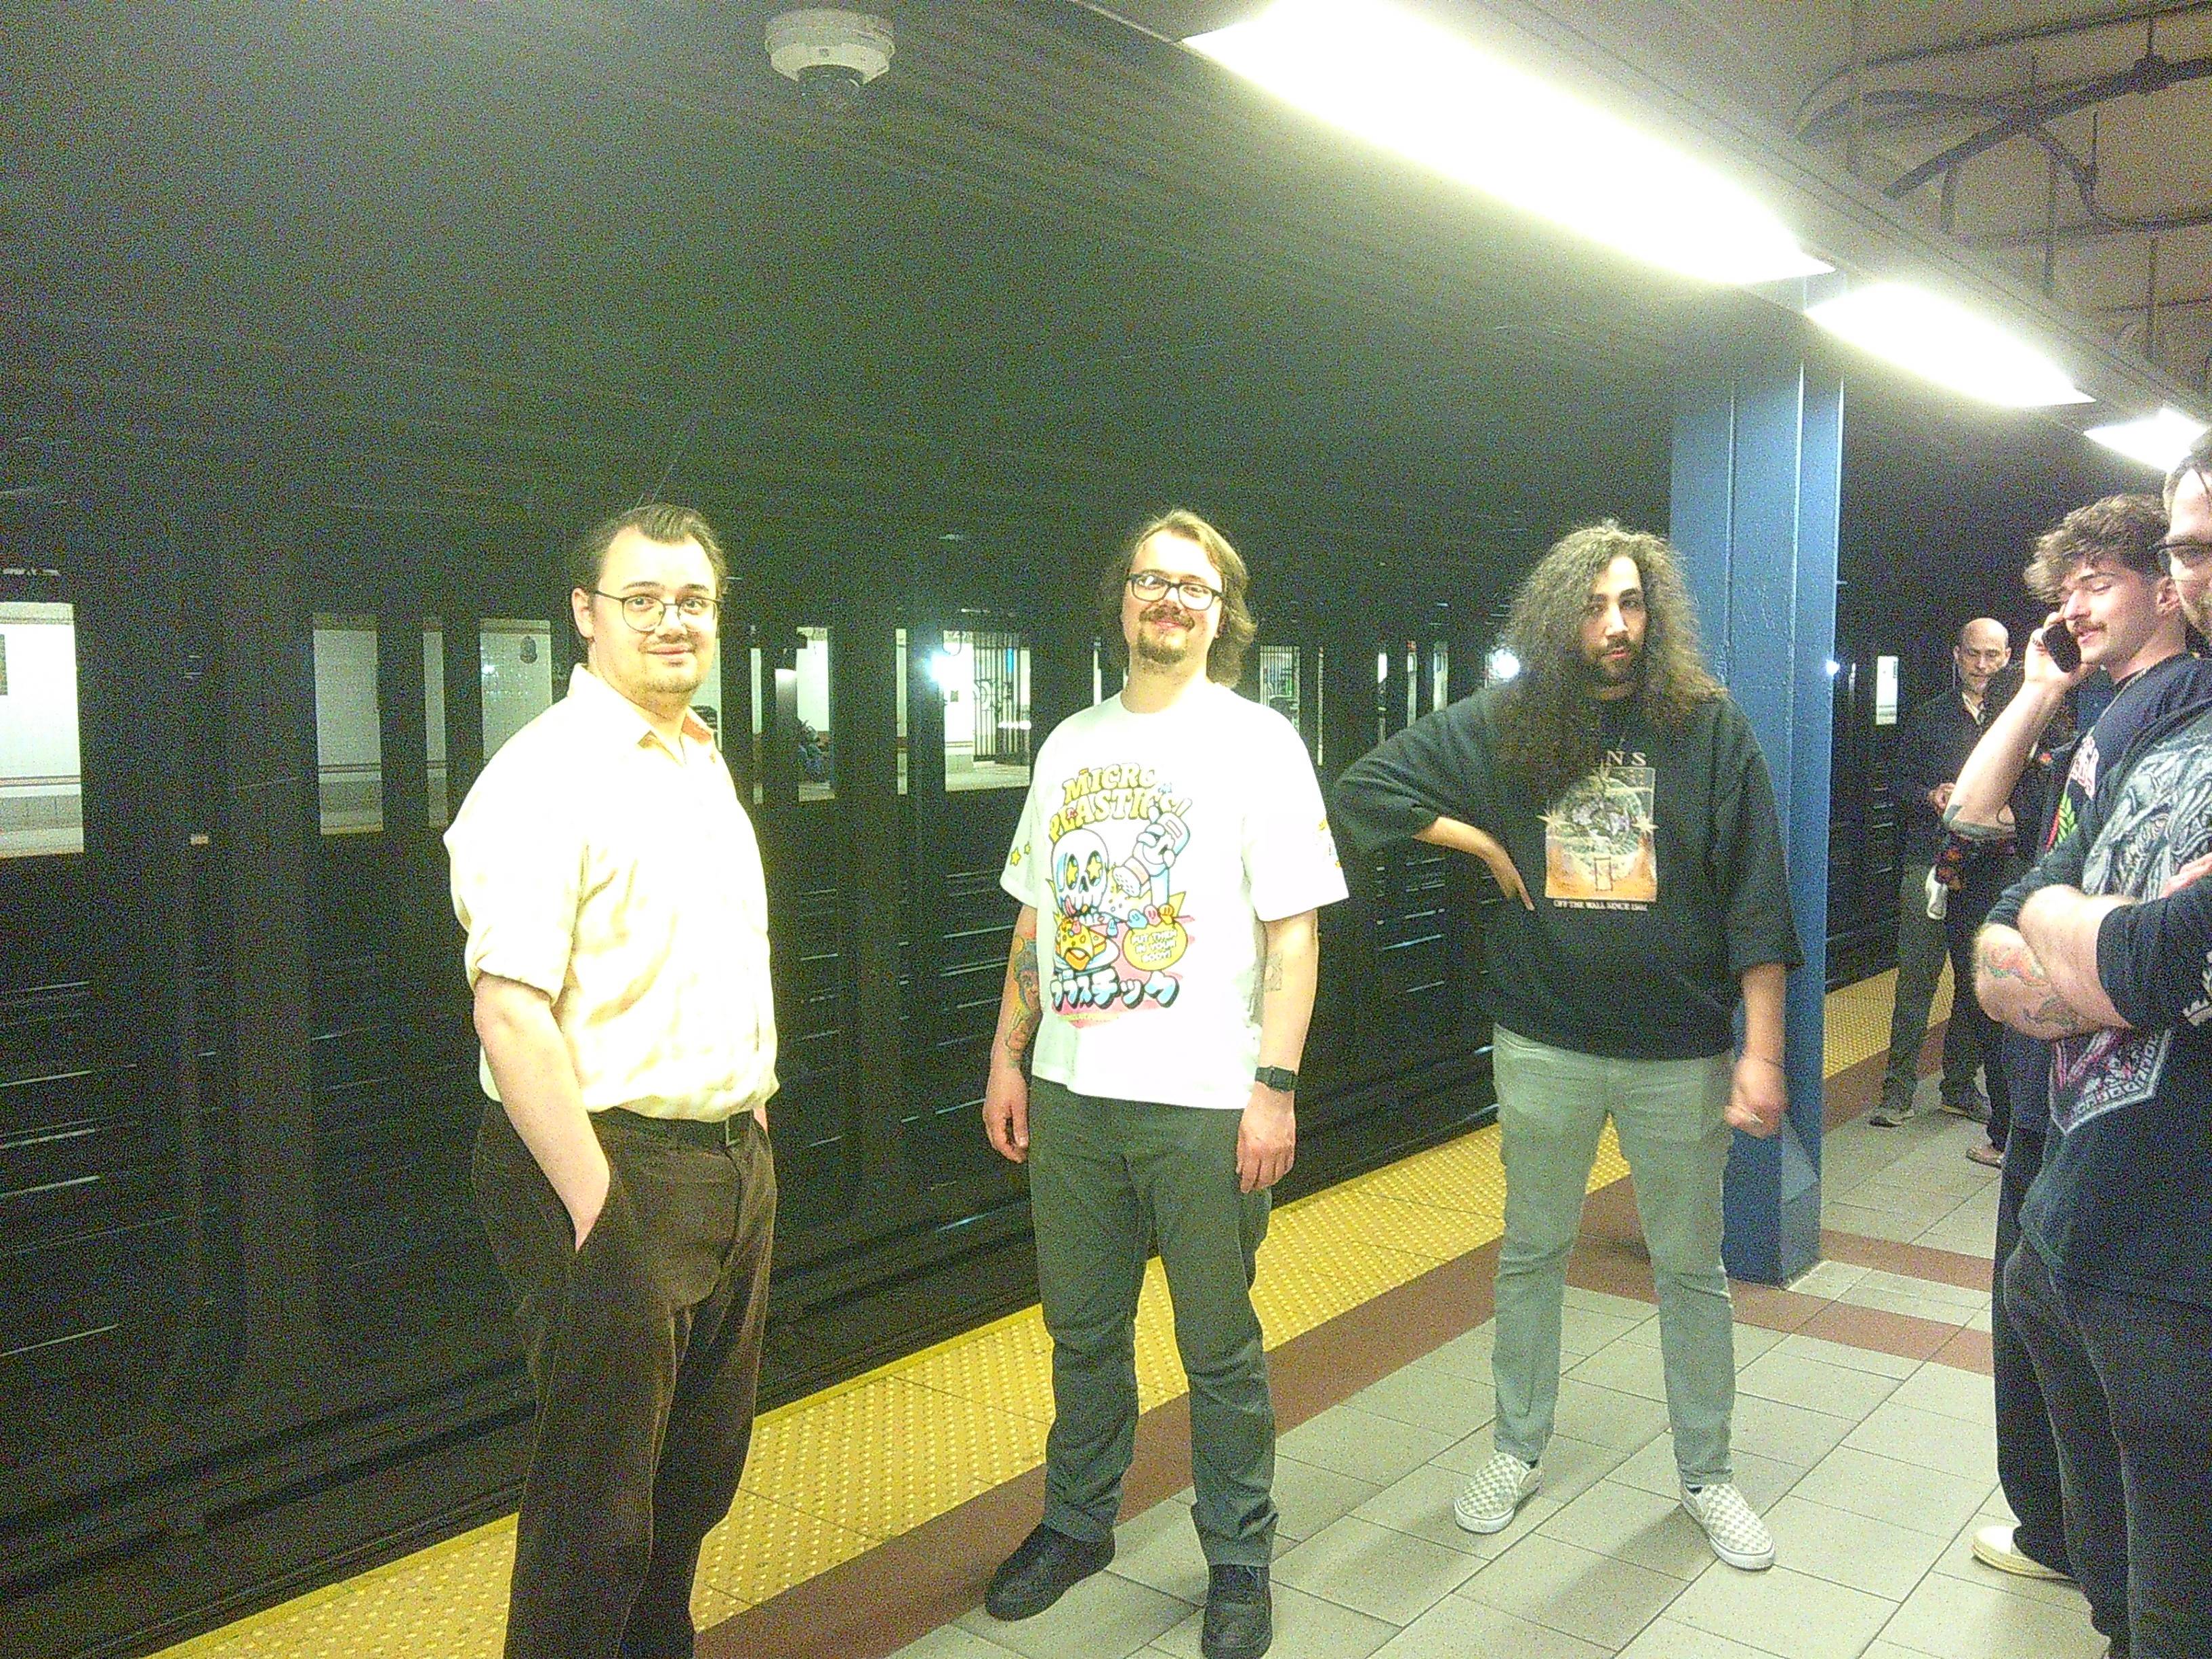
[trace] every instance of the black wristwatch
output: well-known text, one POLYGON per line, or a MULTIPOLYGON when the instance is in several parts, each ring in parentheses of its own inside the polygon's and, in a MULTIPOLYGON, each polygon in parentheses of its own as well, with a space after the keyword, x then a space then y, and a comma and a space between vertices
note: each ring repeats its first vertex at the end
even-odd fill
POLYGON ((1295 1070, 1280 1066, 1261 1066, 1255 1068, 1253 1080, 1265 1086, 1285 1093, 1295 1092, 1299 1075, 1295 1070))

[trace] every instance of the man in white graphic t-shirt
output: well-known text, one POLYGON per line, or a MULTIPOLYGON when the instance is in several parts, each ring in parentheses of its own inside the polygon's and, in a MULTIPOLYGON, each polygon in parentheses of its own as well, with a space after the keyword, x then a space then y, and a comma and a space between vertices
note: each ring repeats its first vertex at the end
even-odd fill
POLYGON ((1042 1311, 1054 1340, 1055 1419, 1048 1440, 1043 1520, 994 1576, 985 1607, 1000 1620, 1031 1617, 1108 1562, 1138 1414, 1133 1325, 1148 1240, 1157 1241, 1174 1305, 1178 1350, 1189 1380, 1195 1523, 1211 1574, 1200 1648, 1206 1659, 1255 1659, 1273 1639, 1268 1571, 1277 1514, 1271 1497, 1274 1435, 1260 1324, 1249 1294, 1273 1186, 1292 1165, 1295 1086, 1317 978, 1316 908, 1346 896, 1310 758, 1289 721, 1231 690, 1253 633, 1243 561, 1210 524, 1180 509, 1154 520, 1109 566, 1100 592, 1108 629, 1128 669, 1121 694, 1063 722, 1043 744, 1001 884, 1020 902, 982 1114, 994 1149, 1029 1168, 1042 1311))

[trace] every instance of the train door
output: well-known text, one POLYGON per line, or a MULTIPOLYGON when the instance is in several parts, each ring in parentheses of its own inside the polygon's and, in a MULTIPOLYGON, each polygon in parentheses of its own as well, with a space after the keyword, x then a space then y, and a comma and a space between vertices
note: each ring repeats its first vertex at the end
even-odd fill
MULTIPOLYGON (((1419 842, 1360 860, 1356 890, 1363 895, 1367 932, 1357 957, 1363 967, 1353 1005, 1364 1030, 1394 1033, 1388 1052, 1401 1064, 1441 1057, 1463 1048, 1480 1018, 1474 1011, 1472 977, 1479 935, 1475 907, 1495 898, 1495 890, 1466 860, 1419 842)), ((1419 606, 1373 635, 1347 642, 1339 741, 1347 750, 1337 768, 1480 684, 1482 641, 1448 601, 1419 606)))
POLYGON ((507 1296, 489 1263, 469 1187, 470 1154, 483 1101, 441 836, 486 760, 562 694, 578 649, 563 586, 537 556, 512 559, 460 548, 414 526, 379 535, 354 528, 346 555, 307 555, 304 629, 309 644, 314 787, 307 829, 306 969, 313 1202, 312 1285, 317 1351, 358 1365, 390 1362, 442 1374, 510 1354, 507 1296))
POLYGON ((67 1516, 118 1469, 143 1474, 172 1455, 180 1413, 223 1363, 238 1313, 235 1183, 225 1115, 229 1055, 222 1035, 228 943, 210 847, 222 807, 208 766, 213 745, 204 636, 205 593, 192 584, 185 550, 152 514, 11 504, 0 541, 0 900, 7 946, 0 954, 0 1527, 21 1540, 15 1566, 34 1571, 42 1546, 28 1516, 67 1516))
POLYGON ((1034 750, 1060 719, 1101 695, 1100 675, 1119 681, 1085 632, 1071 632, 1014 605, 990 607, 923 602, 901 630, 902 803, 906 860, 902 1030, 907 1059, 903 1150, 906 1165, 933 1216, 984 1212, 1019 1198, 1016 1170, 990 1150, 981 1132, 980 1110, 1018 905, 999 880, 1026 799, 1034 750))
POLYGON ((1905 714, 1899 653, 1878 619, 1860 608, 1839 605, 1831 670, 1832 685, 1832 745, 1827 927, 1831 978, 1843 981, 1885 966, 1894 945, 1899 870, 1899 807, 1890 784, 1899 729, 1905 714))

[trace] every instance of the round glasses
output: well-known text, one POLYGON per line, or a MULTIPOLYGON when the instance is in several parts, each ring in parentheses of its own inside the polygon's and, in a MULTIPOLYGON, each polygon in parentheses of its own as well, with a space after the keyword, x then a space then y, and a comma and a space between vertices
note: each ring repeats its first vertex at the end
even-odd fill
POLYGON ((1140 602, 1150 604, 1163 599, 1172 590, 1183 607, 1192 611, 1205 611, 1221 596, 1219 591, 1194 579, 1172 580, 1157 572, 1138 572, 1127 578, 1126 586, 1140 602))
POLYGON ((595 589, 590 592, 617 603, 626 624, 639 633, 650 633, 661 628, 668 613, 673 611, 685 624, 704 624, 711 622, 719 602, 710 595, 690 593, 670 600, 652 593, 615 594, 595 589))

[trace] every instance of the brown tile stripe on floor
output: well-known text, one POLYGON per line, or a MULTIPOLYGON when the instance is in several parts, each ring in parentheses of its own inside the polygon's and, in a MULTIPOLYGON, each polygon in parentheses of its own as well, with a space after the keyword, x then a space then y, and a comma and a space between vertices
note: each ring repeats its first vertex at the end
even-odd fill
MULTIPOLYGON (((1042 1500, 1042 1471, 1034 1469, 701 1634, 701 1659, 879 1659, 978 1606, 991 1570, 1036 1522, 1042 1500)), ((1279 1431, 1288 1431, 1491 1317, 1498 1245, 1492 1242, 1285 1342, 1268 1357, 1279 1431)), ((1989 1374, 1987 1334, 1764 1285, 1738 1283, 1730 1287, 1738 1321, 1989 1374)), ((1621 1180, 1592 1193, 1585 1206, 1583 1234, 1568 1267, 1571 1284, 1649 1303, 1655 1298, 1629 1181, 1621 1180)), ((1125 1519, 1179 1492, 1188 1480, 1187 1397, 1179 1397, 1143 1414, 1124 1493, 1125 1519)), ((1975 1261, 1952 1253, 1825 1232, 1823 1247, 1833 1258, 1960 1285, 1975 1261)), ((1980 1261, 1978 1289, 1987 1286, 1988 1263, 1980 1261)))

